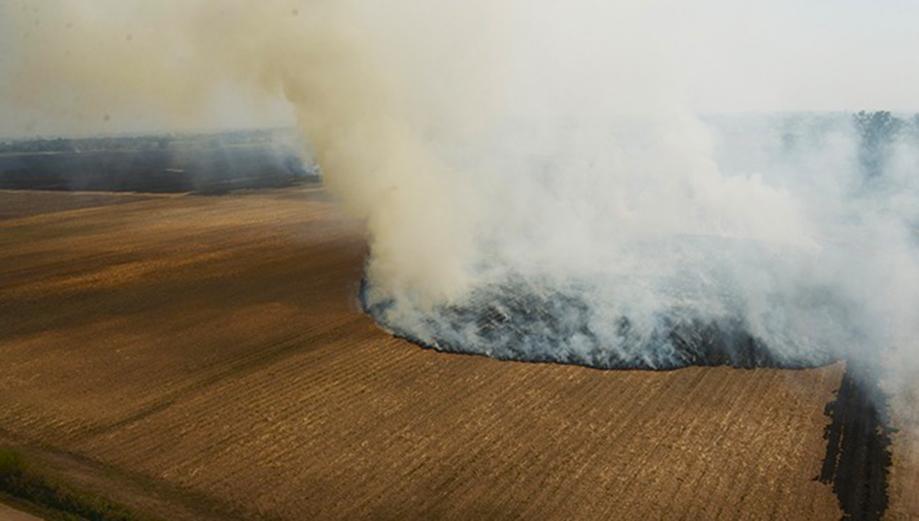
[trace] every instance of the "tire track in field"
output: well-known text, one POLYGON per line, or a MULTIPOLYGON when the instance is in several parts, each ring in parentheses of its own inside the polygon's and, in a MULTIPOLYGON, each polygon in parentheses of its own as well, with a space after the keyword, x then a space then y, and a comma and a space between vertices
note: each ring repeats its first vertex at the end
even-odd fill
POLYGON ((71 434, 68 439, 68 443, 81 444, 94 437, 103 436, 107 433, 120 429, 168 409, 184 398, 196 394, 227 379, 254 372, 305 349, 321 349, 324 343, 346 334, 362 319, 357 317, 343 324, 316 332, 295 335, 267 349, 253 353, 231 362, 227 367, 169 394, 163 396, 126 417, 107 424, 84 428, 71 434))

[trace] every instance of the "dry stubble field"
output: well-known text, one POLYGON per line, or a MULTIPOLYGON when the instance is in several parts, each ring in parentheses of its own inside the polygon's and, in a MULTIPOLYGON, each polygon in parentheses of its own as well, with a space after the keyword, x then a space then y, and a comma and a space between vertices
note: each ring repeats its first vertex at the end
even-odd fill
MULTIPOLYGON (((840 385, 844 365, 801 371, 694 368, 670 372, 607 372, 575 367, 512 363, 427 351, 387 335, 359 312, 356 296, 365 248, 361 226, 343 217, 319 189, 297 189, 215 197, 152 197, 75 209, 71 194, 47 192, 22 205, 22 196, 0 191, 0 196, 0 314, 0 443, 17 445, 75 484, 164 519, 639 519, 838 519, 843 516, 831 486, 817 481, 826 449, 824 408, 840 385), (16 216, 12 201, 26 208, 16 216)), ((916 451, 896 450, 909 439, 902 434, 895 443, 889 519, 915 519, 916 451)))

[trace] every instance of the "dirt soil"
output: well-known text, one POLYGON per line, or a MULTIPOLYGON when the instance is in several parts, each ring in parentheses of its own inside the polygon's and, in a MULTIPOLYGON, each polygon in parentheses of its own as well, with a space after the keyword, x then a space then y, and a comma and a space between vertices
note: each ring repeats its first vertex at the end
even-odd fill
POLYGON ((134 202, 149 199, 150 195, 128 193, 116 194, 112 193, 72 192, 51 193, 42 191, 22 190, 0 190, 0 220, 23 217, 32 215, 108 205, 134 202))
MULTIPOLYGON (((825 409, 842 382, 844 364, 806 370, 691 368, 669 372, 601 371, 577 367, 501 362, 479 357, 435 353, 389 336, 359 311, 356 296, 366 248, 362 226, 345 218, 319 189, 295 189, 216 197, 165 197, 67 211, 67 194, 50 194, 40 203, 47 213, 6 216, 0 227, 0 443, 13 444, 82 487, 163 519, 392 519, 769 519, 836 520, 844 516, 832 485, 819 480, 827 447, 825 409)), ((915 452, 897 452, 903 436, 894 440, 890 509, 900 519, 917 519, 915 452)), ((15 196, 0 191, 0 209, 15 196)))
POLYGON ((5 505, 0 503, 0 520, 5 521, 41 521, 39 518, 32 515, 5 505))

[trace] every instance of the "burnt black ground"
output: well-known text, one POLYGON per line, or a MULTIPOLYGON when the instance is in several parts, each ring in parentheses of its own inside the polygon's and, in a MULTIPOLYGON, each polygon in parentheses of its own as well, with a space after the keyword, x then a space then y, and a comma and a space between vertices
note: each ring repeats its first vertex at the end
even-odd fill
POLYGON ((888 471, 891 464, 891 429, 889 425, 886 396, 877 384, 876 372, 850 365, 843 378, 835 400, 826 406, 826 413, 833 421, 826 427, 825 436, 827 443, 826 454, 819 480, 832 486, 844 512, 843 521, 873 521, 882 519, 888 507, 888 471))
POLYGON ((111 191, 124 192, 220 194, 239 189, 278 188, 318 179, 315 168, 304 164, 295 148, 274 142, 275 132, 253 131, 208 135, 172 136, 147 136, 128 138, 95 138, 71 140, 37 140, 0 144, 0 188, 19 190, 111 191))
POLYGON ((155 193, 177 193, 181 192, 220 193, 236 189, 271 188, 289 186, 310 177, 294 157, 278 158, 271 150, 257 146, 235 148, 186 150, 179 153, 163 150, 67 152, 48 154, 28 154, 0 156, 0 188, 9 189, 147 192, 155 193))
POLYGON ((364 311, 397 336, 425 347, 447 352, 484 355, 502 360, 579 365, 601 369, 670 370, 693 366, 726 366, 738 368, 781 368, 798 369, 819 367, 838 361, 831 353, 809 352, 798 357, 783 356, 756 337, 738 320, 713 320, 676 314, 659 317, 656 329, 649 338, 636 333, 628 317, 614 317, 610 319, 616 332, 616 347, 605 344, 609 341, 597 336, 591 328, 591 310, 587 302, 575 295, 556 293, 545 295, 521 290, 518 283, 490 289, 469 299, 469 303, 459 306, 442 307, 435 310, 436 317, 429 318, 423 327, 430 336, 426 339, 388 320, 388 309, 394 304, 386 299, 370 302, 370 285, 366 279, 362 283, 359 298, 364 311), (475 335, 467 335, 471 327, 475 335))

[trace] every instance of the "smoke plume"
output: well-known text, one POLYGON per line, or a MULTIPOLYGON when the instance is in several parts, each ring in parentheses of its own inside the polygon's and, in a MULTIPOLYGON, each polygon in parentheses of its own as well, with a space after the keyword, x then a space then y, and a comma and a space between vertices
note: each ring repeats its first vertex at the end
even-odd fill
POLYGON ((294 117, 321 166, 327 184, 349 210, 367 222, 371 249, 363 295, 366 308, 386 327, 431 346, 506 358, 574 363, 603 367, 673 367, 703 362, 713 352, 720 364, 808 366, 839 358, 883 360, 907 374, 919 367, 919 256, 915 229, 919 220, 919 144, 906 129, 866 153, 865 137, 852 117, 837 111, 877 108, 906 109, 919 82, 913 57, 915 34, 892 4, 865 15, 856 5, 802 7, 783 1, 739 6, 731 2, 599 2, 398 0, 393 2, 204 0, 148 2, 58 0, 41 2, 0 2, 4 132, 103 132, 108 126, 184 127, 294 117), (887 24, 882 38, 858 24, 887 24))

